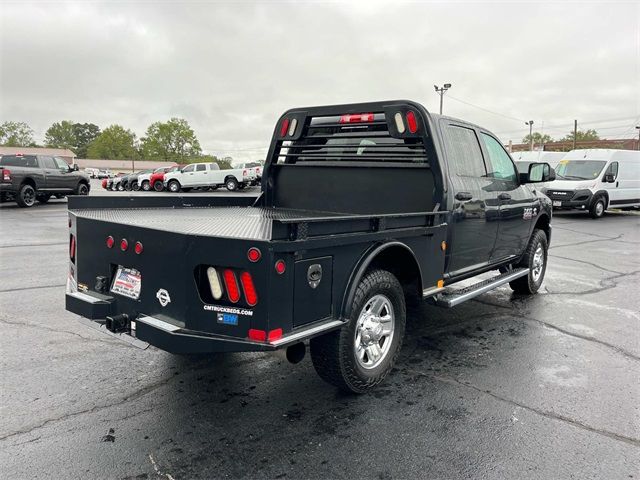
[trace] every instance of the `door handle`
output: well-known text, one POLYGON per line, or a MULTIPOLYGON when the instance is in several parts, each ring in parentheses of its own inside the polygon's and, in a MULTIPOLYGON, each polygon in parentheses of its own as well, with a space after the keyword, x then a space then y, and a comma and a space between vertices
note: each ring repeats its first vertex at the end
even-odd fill
POLYGON ((472 199, 473 197, 471 193, 467 192, 459 192, 455 195, 455 199, 462 201, 467 201, 472 199))
POLYGON ((616 188, 618 188, 619 184, 618 180, 617 182, 616 180, 616 188))
POLYGON ((498 199, 501 200, 505 201, 507 200, 511 200, 511 195, 507 193, 502 193, 498 195, 498 199))

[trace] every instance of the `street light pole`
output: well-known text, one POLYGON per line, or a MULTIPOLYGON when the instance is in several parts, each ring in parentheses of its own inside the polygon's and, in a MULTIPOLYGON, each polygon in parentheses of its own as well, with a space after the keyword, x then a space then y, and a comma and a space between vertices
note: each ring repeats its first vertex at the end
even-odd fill
POLYGON ((526 123, 524 124, 529 126, 530 133, 529 131, 530 145, 530 151, 533 151, 533 143, 534 145, 532 134, 532 127, 534 123, 534 121, 532 120, 527 121, 529 122, 524 122, 526 123))
POLYGON ((435 90, 440 96, 440 107, 439 112, 442 116, 443 108, 443 96, 446 91, 450 88, 451 88, 452 84, 448 83, 444 83, 443 87, 439 87, 436 85, 434 85, 435 90))
POLYGON ((638 143, 637 150, 639 150, 640 152, 640 125, 638 125, 635 127, 638 131, 638 143))

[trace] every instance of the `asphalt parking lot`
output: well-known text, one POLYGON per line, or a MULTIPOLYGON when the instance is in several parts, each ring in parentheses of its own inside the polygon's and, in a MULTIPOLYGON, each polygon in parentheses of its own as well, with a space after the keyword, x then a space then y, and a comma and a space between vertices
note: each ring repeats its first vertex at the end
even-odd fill
POLYGON ((506 286, 449 311, 426 305, 412 310, 401 358, 389 380, 370 396, 343 395, 317 378, 308 358, 294 366, 272 354, 234 354, 205 357, 177 357, 152 348, 141 350, 83 326, 64 307, 68 239, 66 200, 56 200, 25 210, 6 203, 0 207, 0 325, 1 393, 0 458, 3 478, 370 478, 638 478, 640 469, 640 214, 614 212, 597 221, 578 213, 556 214, 547 276, 540 294, 529 298, 514 296, 506 286))

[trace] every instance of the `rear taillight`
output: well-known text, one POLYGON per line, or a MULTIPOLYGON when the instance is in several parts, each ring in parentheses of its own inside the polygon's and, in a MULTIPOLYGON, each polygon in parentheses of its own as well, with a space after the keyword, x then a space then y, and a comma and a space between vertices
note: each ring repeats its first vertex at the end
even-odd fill
POLYGON ((136 242, 134 249, 135 253, 139 255, 140 254, 143 252, 144 248, 142 243, 138 241, 139 242, 136 242))
POLYGON ((282 260, 277 260, 275 264, 275 269, 278 274, 283 274, 286 270, 286 263, 282 260))
POLYGON ((115 242, 114 238, 112 236, 108 236, 106 240, 106 246, 111 249, 114 246, 115 242))
POLYGON ((69 253, 71 261, 75 263, 76 251, 76 239, 75 237, 72 233, 70 236, 70 242, 69 253))
POLYGON ((209 267, 207 270, 207 275, 209 282, 210 290, 212 295, 215 300, 219 300, 222 296, 223 291, 219 276, 217 270, 213 267, 209 267))
POLYGON ((249 339, 256 341, 262 341, 262 342, 266 341, 267 337, 267 332, 263 330, 255 329, 249 329, 248 334, 249 339))
POLYGON ((406 113, 406 117, 408 129, 410 133, 416 133, 418 129, 418 125, 416 116, 414 112, 410 110, 406 113))
POLYGON ((126 251, 128 248, 128 241, 126 239, 122 239, 120 244, 120 248, 122 251, 126 251))
POLYGON ((362 113, 360 114, 346 114, 341 116, 338 123, 366 123, 374 121, 374 113, 362 113))
POLYGON ((233 303, 237 303, 240 298, 240 292, 236 277, 234 272, 230 269, 226 269, 223 274, 225 286, 229 299, 233 303))
POLYGON ((10 170, 6 169, 2 169, 2 180, 6 182, 11 182, 11 174, 10 170))
POLYGON ((251 277, 250 273, 245 271, 241 274, 240 278, 245 297, 247 304, 251 306, 255 306, 258 302, 258 298, 257 293, 254 286, 252 277, 251 277))
POLYGON ((243 174, 242 172, 243 177, 244 177, 248 176, 248 172, 247 170, 243 170, 243 174))

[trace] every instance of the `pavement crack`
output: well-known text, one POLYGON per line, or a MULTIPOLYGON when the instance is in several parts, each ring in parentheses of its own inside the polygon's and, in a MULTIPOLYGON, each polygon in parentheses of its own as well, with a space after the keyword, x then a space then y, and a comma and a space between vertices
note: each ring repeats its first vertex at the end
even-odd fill
POLYGON ((114 402, 106 404, 94 406, 90 408, 66 414, 56 417, 47 419, 36 425, 24 429, 11 432, 0 436, 0 442, 16 436, 28 434, 38 430, 50 424, 54 424, 62 421, 82 415, 95 413, 103 410, 121 405, 133 400, 140 398, 171 382, 175 377, 172 375, 155 383, 146 386, 114 402))
POLYGON ((601 266, 595 263, 584 260, 574 259, 574 258, 557 255, 555 255, 549 254, 550 257, 558 258, 579 263, 592 266, 595 268, 602 270, 606 272, 617 274, 624 274, 624 272, 609 269, 601 266))
POLYGON ((84 336, 76 332, 72 332, 67 330, 62 330, 49 327, 42 325, 27 322, 15 321, 11 321, 0 317, 0 323, 8 325, 19 326, 43 330, 55 333, 60 333, 75 336, 87 341, 107 343, 111 345, 120 345, 123 343, 114 339, 107 338, 103 339, 95 338, 84 336))
POLYGON ((588 240, 572 243, 567 244, 553 245, 549 247, 549 250, 556 248, 575 246, 586 244, 599 242, 610 241, 620 240, 623 236, 623 234, 621 234, 615 237, 610 237, 592 240, 588 240))
POLYGON ((408 369, 406 371, 448 384, 462 386, 491 397, 502 402, 518 407, 549 419, 558 421, 569 424, 577 428, 613 439, 636 447, 640 447, 640 439, 624 435, 599 428, 597 428, 565 415, 546 410, 519 402, 513 399, 502 396, 488 389, 482 388, 469 382, 461 381, 454 378, 437 375, 431 375, 418 370, 408 369))
POLYGON ((24 287, 12 289, 0 290, 0 293, 5 293, 16 292, 35 289, 57 288, 66 286, 66 282, 61 284, 57 284, 49 285, 38 286, 24 287))
POLYGON ((610 240, 614 239, 614 237, 609 237, 607 236, 594 233, 590 233, 586 232, 558 226, 554 224, 553 229, 556 230, 563 230, 568 231, 582 235, 587 236, 592 236, 610 240))

